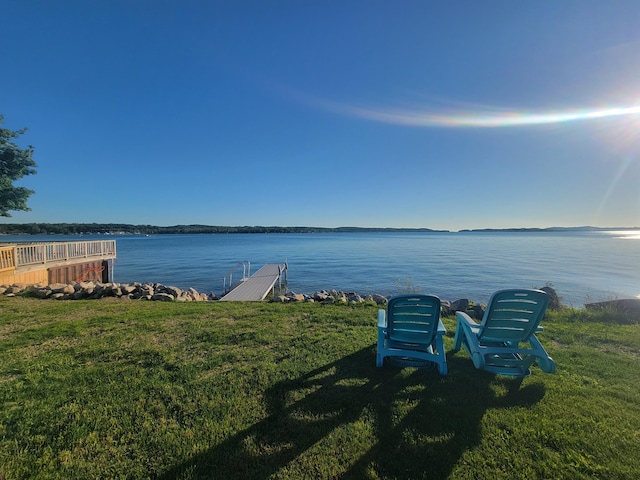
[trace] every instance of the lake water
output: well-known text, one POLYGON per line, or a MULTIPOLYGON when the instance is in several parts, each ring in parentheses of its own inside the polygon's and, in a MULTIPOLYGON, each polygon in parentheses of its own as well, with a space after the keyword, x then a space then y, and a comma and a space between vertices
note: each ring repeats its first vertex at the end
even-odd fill
MULTIPOLYGON (((1 236, 0 242, 19 241, 65 241, 116 238, 118 259, 114 263, 113 280, 120 283, 139 282, 154 282, 222 294, 223 279, 237 262, 250 261, 252 273, 267 263, 288 263, 288 290, 303 294, 332 289, 361 293, 395 294, 409 286, 448 300, 463 298, 485 303, 494 291, 504 288, 554 286, 564 304, 579 306, 589 301, 640 297, 640 232, 597 231, 593 232, 543 232, 521 233, 499 232, 431 233, 413 232, 403 233, 242 234, 74 236, 1 236)), ((234 278, 243 274, 241 268, 234 278)))

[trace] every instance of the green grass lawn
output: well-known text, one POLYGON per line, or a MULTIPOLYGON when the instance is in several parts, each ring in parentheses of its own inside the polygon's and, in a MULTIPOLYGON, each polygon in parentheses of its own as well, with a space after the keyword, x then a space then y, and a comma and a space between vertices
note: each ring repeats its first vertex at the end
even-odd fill
MULTIPOLYGON (((133 302, 124 300, 60 301, 0 297, 0 479, 142 479, 361 478, 370 479, 536 479, 640 479, 640 324, 613 324, 607 314, 575 310, 549 313, 538 336, 558 365, 556 375, 543 374, 537 367, 521 382, 476 371, 464 350, 448 357, 450 375, 441 378, 435 370, 375 368, 376 306, 370 305, 347 306, 314 304, 133 302)), ((445 317, 447 350, 452 346, 456 319, 445 317)))

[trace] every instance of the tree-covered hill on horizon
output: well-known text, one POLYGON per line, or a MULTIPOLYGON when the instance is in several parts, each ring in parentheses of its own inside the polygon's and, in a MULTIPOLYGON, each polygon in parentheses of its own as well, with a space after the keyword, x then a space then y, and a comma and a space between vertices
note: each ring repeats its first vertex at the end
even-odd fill
MULTIPOLYGON (((55 235, 108 234, 197 234, 236 233, 339 233, 362 232, 421 232, 450 233, 450 230, 439 230, 427 228, 360 227, 336 227, 290 226, 217 226, 196 224, 167 226, 143 225, 108 223, 8 223, 0 225, 0 235, 55 235)), ((617 230, 636 230, 640 227, 604 227, 583 226, 579 227, 558 227, 540 228, 468 229, 460 230, 459 233, 482 232, 544 232, 617 230)))
POLYGON ((231 226, 189 225, 161 226, 148 225, 84 223, 28 223, 26 224, 0 224, 0 234, 13 235, 71 234, 75 235, 82 234, 203 234, 226 233, 314 233, 337 232, 399 232, 404 231, 427 232, 446 232, 446 230, 435 230, 427 228, 378 228, 356 227, 339 227, 335 228, 321 227, 286 226, 231 226))

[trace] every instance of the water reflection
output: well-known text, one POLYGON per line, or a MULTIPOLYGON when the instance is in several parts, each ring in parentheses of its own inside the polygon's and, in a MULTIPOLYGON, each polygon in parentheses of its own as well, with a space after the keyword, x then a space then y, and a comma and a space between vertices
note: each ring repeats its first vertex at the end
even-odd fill
POLYGON ((610 231, 606 231, 602 233, 614 236, 616 238, 623 239, 640 240, 640 230, 614 230, 610 231))

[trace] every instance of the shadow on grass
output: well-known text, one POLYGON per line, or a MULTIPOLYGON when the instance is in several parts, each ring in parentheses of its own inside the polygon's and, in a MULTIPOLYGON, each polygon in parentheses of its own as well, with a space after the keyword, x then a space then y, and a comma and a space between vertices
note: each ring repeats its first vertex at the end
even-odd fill
POLYGON ((375 368, 375 345, 359 351, 310 372, 294 380, 279 382, 265 392, 268 417, 166 473, 162 479, 188 478, 261 479, 277 473, 280 478, 422 478, 439 479, 446 478, 463 453, 480 442, 482 417, 487 409, 534 405, 545 395, 543 384, 532 384, 522 388, 520 380, 498 377, 475 370, 468 358, 448 357, 450 376, 440 377, 435 370, 399 369, 387 366, 381 369, 375 368))

